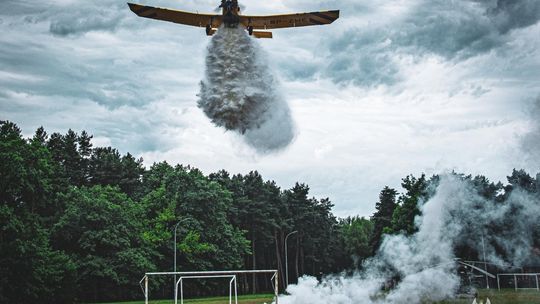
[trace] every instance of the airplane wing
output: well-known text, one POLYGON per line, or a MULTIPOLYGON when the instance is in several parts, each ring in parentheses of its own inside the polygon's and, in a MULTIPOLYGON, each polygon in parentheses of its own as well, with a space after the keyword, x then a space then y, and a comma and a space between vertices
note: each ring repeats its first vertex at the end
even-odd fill
POLYGON ((240 23, 246 27, 251 26, 255 29, 272 29, 294 27, 317 25, 329 24, 339 18, 340 10, 335 10, 331 11, 326 11, 303 13, 281 15, 259 16, 248 16, 240 15, 240 23))
POLYGON ((141 17, 149 18, 166 21, 187 25, 202 27, 209 25, 213 28, 218 28, 222 22, 222 15, 192 13, 183 11, 166 9, 162 8, 147 6, 132 3, 128 3, 130 9, 136 14, 141 17))

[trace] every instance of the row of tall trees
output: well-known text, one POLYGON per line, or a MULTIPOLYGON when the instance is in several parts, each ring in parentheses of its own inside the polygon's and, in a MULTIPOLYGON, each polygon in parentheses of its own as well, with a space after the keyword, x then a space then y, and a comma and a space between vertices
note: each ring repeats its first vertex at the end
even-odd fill
MULTIPOLYGON (((482 257, 472 242, 484 242, 482 234, 486 234, 486 242, 491 242, 489 247, 495 249, 492 253, 510 262, 517 257, 516 251, 527 250, 525 246, 510 248, 504 248, 500 246, 512 238, 523 237, 519 235, 511 235, 518 233, 530 233, 532 241, 530 251, 523 254, 522 266, 539 266, 540 258, 540 224, 531 221, 523 217, 538 218, 538 214, 523 214, 523 209, 526 204, 533 206, 540 206, 540 173, 533 177, 523 170, 514 169, 507 179, 507 185, 500 182, 494 183, 484 176, 474 176, 451 172, 454 178, 461 181, 474 195, 481 199, 475 204, 482 204, 469 206, 487 212, 496 212, 488 208, 497 208, 501 219, 487 219, 482 228, 472 223, 463 223, 463 241, 455 244, 455 256, 467 260, 477 260, 482 257), (513 200, 509 199, 514 191, 527 203, 517 204, 513 200), (513 229, 521 226, 521 230, 513 229)), ((385 234, 400 234, 409 236, 417 232, 415 218, 421 214, 420 207, 435 194, 440 181, 440 176, 436 175, 428 178, 424 175, 417 177, 411 175, 404 178, 401 185, 404 191, 401 195, 394 189, 386 187, 380 192, 379 200, 376 204, 376 211, 370 219, 374 227, 370 242, 371 254, 376 254, 385 234)), ((471 197, 471 201, 478 199, 471 197)), ((483 220, 479 217, 477 221, 483 220)))
MULTIPOLYGON (((310 197, 308 184, 297 183, 289 189, 282 189, 256 172, 232 175, 224 170, 206 175, 196 168, 159 162, 145 169, 141 160, 128 153, 123 155, 111 147, 92 147, 92 136, 83 131, 79 134, 71 130, 64 134, 54 133, 49 135, 40 127, 32 138, 23 138, 21 131, 13 122, 1 121, 0 129, 0 303, 29 303, 33 301, 63 303, 134 299, 141 297, 138 281, 146 271, 171 271, 173 267, 173 233, 177 222, 177 269, 183 271, 198 270, 279 269, 282 287, 286 282, 286 267, 290 283, 305 274, 317 276, 360 268, 363 261, 376 252, 385 234, 415 233, 414 217, 420 214, 418 206, 429 197, 439 177, 409 176, 402 180, 403 194, 386 186, 381 192, 372 218, 352 217, 338 219, 332 213, 331 200, 310 197), (285 242, 288 234, 287 245, 288 268, 285 264, 285 242)), ((482 177, 467 177, 478 185, 484 195, 496 197, 504 189, 506 194, 514 187, 524 187, 538 192, 538 181, 522 171, 514 171, 508 185, 494 184, 482 177)), ((263 292, 271 289, 269 277, 253 275, 239 278, 241 292, 263 292)), ((172 281, 162 278, 152 279, 152 298, 171 297, 172 281)), ((220 289, 223 285, 205 281, 192 284, 193 296, 220 289)))
MULTIPOLYGON (((92 147, 91 136, 84 131, 78 134, 71 130, 64 134, 54 133, 49 135, 40 127, 32 138, 23 138, 21 131, 14 123, 3 121, 0 125, 0 278, 0 302, 28 303, 36 300, 58 302, 118 300, 140 297, 139 279, 145 271, 171 271, 173 267, 173 229, 178 222, 177 257, 178 270, 255 269, 279 269, 282 287, 284 283, 284 236, 290 232, 299 231, 289 241, 289 274, 293 282, 302 274, 319 275, 347 267, 346 259, 336 258, 335 249, 342 245, 339 222, 331 212, 332 204, 328 199, 309 198, 309 186, 299 183, 290 189, 281 189, 272 181, 266 181, 255 171, 245 175, 231 175, 224 170, 207 176, 196 168, 159 162, 145 169, 142 161, 129 154, 122 155, 113 147, 92 147)), ((271 282, 265 277, 243 278, 241 286, 244 292, 269 291, 271 282)), ((172 291, 170 281, 157 277, 152 288, 155 297, 169 297, 172 291)), ((209 281, 193 286, 197 293, 219 287, 209 281)))

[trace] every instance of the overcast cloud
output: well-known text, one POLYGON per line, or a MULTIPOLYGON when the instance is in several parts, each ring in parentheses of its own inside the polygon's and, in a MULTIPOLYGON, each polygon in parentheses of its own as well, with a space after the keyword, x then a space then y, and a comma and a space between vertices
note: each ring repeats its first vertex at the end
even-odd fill
MULTIPOLYGON (((255 169, 287 189, 297 181, 309 183, 313 195, 332 198, 337 215, 370 215, 379 192, 385 184, 398 188, 401 178, 408 174, 433 173, 451 169, 474 174, 482 173, 494 180, 504 179, 514 166, 540 172, 540 108, 538 104, 540 93, 540 1, 420 0, 330 1, 284 0, 263 2, 254 0, 243 1, 246 14, 267 14, 324 9, 341 9, 341 18, 332 25, 320 27, 276 30, 272 40, 258 41, 269 57, 272 71, 280 81, 299 130, 294 142, 286 151, 262 156, 244 144, 239 136, 213 126, 196 105, 198 85, 204 74, 204 57, 209 40, 201 29, 139 18, 130 12, 125 2, 116 0, 57 0, 51 1, 5 0, 0 2, 0 118, 15 121, 29 137, 41 124, 49 131, 86 130, 95 136, 95 145, 110 145, 144 158, 147 164, 160 160, 193 165, 208 173, 224 168, 234 173, 244 173, 255 169)), ((210 13, 220 1, 202 0, 188 1, 144 0, 144 4, 210 13)))

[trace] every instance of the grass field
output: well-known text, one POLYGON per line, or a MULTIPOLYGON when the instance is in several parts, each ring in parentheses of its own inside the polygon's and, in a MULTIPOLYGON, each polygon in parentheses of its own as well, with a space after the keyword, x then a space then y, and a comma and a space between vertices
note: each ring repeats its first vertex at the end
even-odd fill
MULTIPOLYGON (((524 291, 504 290, 500 291, 496 290, 480 290, 478 300, 482 300, 485 304, 485 301, 488 296, 492 304, 540 304, 540 292, 534 290, 528 291, 524 291)), ((238 297, 238 303, 245 304, 256 304, 271 303, 274 295, 268 294, 262 294, 260 295, 246 295, 238 297)), ((223 304, 228 303, 228 297, 214 297, 210 298, 187 299, 183 302, 187 304, 223 304)), ((473 299, 460 299, 444 301, 437 304, 471 304, 473 299)), ((170 299, 165 300, 155 300, 148 302, 152 304, 171 304, 174 302, 170 299)), ((144 301, 131 301, 133 302, 103 303, 101 304, 144 304, 144 301)))
MULTIPOLYGON (((258 294, 256 295, 246 295, 238 296, 238 304, 256 304, 271 303, 273 299, 273 294, 258 294)), ((210 298, 184 299, 184 303, 189 304, 222 304, 229 303, 229 297, 212 297, 210 298)), ((174 303, 172 299, 168 299, 166 300, 154 300, 148 302, 151 304, 170 304, 174 303)), ((140 301, 121 302, 113 303, 99 303, 102 304, 144 304, 144 300, 140 301)), ((177 301, 180 303, 180 300, 177 301)))

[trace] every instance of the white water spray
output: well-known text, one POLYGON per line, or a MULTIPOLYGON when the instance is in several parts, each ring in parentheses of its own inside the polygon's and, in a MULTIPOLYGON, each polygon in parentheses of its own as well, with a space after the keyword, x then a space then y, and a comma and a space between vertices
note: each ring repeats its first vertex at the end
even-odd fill
POLYGON ((290 144, 294 137, 294 125, 288 105, 280 94, 277 83, 261 55, 262 52, 254 40, 249 37, 244 29, 221 27, 212 39, 208 49, 206 60, 206 77, 201 83, 198 105, 211 120, 214 124, 227 130, 234 131, 242 135, 245 141, 259 152, 265 153, 281 149, 290 144))
POLYGON ((320 282, 311 277, 300 278, 298 285, 290 285, 288 289, 289 294, 280 298, 278 302, 286 304, 305 304, 324 303, 343 304, 364 303, 368 304, 399 303, 424 303, 451 298, 457 291, 460 281, 457 275, 454 251, 455 247, 465 243, 480 250, 482 237, 486 237, 486 250, 488 260, 499 264, 504 263, 516 266, 530 261, 533 243, 533 228, 540 220, 540 203, 539 198, 518 189, 511 192, 504 204, 485 199, 479 195, 469 183, 453 176, 443 176, 434 196, 420 206, 423 215, 416 218, 418 232, 411 236, 393 235, 385 237, 378 253, 364 264, 364 270, 352 276, 334 276, 325 278, 320 282), (486 227, 490 226, 503 227, 504 231, 494 236, 488 235, 486 227), (390 283, 396 277, 402 278, 390 291, 382 292, 384 285, 390 283), (502 256, 495 255, 494 245, 498 248, 502 256))

